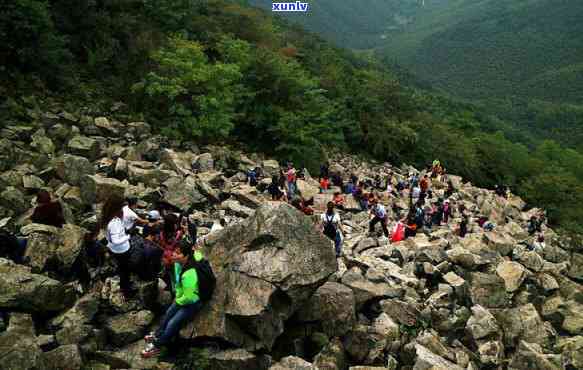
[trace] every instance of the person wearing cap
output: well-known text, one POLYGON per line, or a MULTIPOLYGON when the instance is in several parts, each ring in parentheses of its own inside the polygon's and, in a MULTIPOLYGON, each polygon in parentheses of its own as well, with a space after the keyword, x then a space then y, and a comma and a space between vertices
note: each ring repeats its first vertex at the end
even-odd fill
POLYGON ((139 217, 134 210, 136 208, 138 200, 134 197, 127 198, 127 204, 123 208, 123 216, 122 220, 125 229, 128 234, 132 234, 135 230, 136 224, 140 225, 144 225, 148 224, 148 221, 139 217))

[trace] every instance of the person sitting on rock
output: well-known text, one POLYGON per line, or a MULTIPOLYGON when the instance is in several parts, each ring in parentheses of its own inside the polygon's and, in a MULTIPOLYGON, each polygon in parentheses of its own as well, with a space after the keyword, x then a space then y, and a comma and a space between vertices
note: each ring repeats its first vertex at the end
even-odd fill
POLYGON ((320 168, 320 179, 324 178, 325 177, 329 177, 329 164, 330 163, 326 162, 322 164, 320 168))
POLYGON ((483 216, 480 216, 477 222, 480 227, 485 231, 492 231, 495 227, 496 225, 490 221, 489 221, 487 217, 483 216))
POLYGON ((43 189, 38 192, 37 197, 37 205, 31 217, 33 223, 43 224, 61 228, 65 222, 63 214, 63 210, 61 204, 57 201, 52 201, 50 193, 43 189))
POLYGON ((184 232, 183 228, 179 227, 178 222, 178 217, 174 214, 171 213, 164 216, 164 221, 163 226, 158 238, 158 243, 163 251, 162 260, 162 264, 165 270, 164 279, 171 280, 172 268, 174 262, 172 257, 174 252, 178 246, 184 232))
POLYGON ((527 227, 529 235, 533 235, 538 232, 542 232, 542 223, 539 218, 535 215, 532 215, 529 220, 528 223, 528 227, 527 227))
POLYGON ((253 168, 251 168, 247 173, 247 178, 249 185, 253 187, 257 186, 258 182, 258 176, 256 170, 253 168))
POLYGON ((353 196, 359 203, 360 207, 362 211, 366 211, 368 208, 368 197, 364 192, 364 184, 363 182, 359 182, 357 186, 354 188, 353 192, 353 196))
POLYGON ((385 238, 388 238, 389 232, 387 226, 388 216, 386 210, 384 206, 378 202, 378 199, 374 198, 372 201, 372 206, 370 212, 369 233, 374 234, 375 229, 375 225, 380 222, 385 238))
POLYGON ((339 215, 334 210, 335 206, 334 202, 327 202, 327 211, 321 215, 321 225, 323 234, 334 242, 336 256, 339 257, 342 252, 341 246, 342 240, 342 233, 343 233, 341 220, 339 215))
POLYGON ((342 178, 338 173, 334 173, 331 177, 331 181, 333 185, 339 187, 341 190, 343 187, 343 182, 342 178))
POLYGON ((271 184, 268 186, 267 190, 268 192, 271 196, 273 201, 287 201, 287 199, 284 192, 280 189, 280 186, 278 180, 278 178, 275 174, 272 178, 271 184))
POLYGON ((335 208, 342 210, 344 210, 345 198, 343 194, 339 192, 335 192, 333 198, 332 202, 334 203, 335 208))
POLYGON ((440 226, 443 219, 443 205, 441 197, 437 202, 434 202, 432 210, 433 219, 432 222, 433 225, 440 226))
POLYGON ((120 279, 120 288, 125 298, 129 298, 132 292, 130 278, 130 264, 131 250, 130 237, 127 233, 122 220, 123 215, 124 199, 117 195, 112 195, 104 204, 102 209, 101 228, 105 229, 107 243, 107 247, 117 262, 120 279))
POLYGON ((195 266, 196 262, 202 261, 204 257, 200 249, 194 249, 188 242, 181 242, 179 246, 175 251, 172 257, 174 264, 172 274, 172 281, 175 293, 175 301, 167 310, 157 331, 146 336, 144 339, 147 343, 145 350, 141 352, 142 357, 147 358, 158 356, 161 348, 169 344, 174 337, 178 334, 181 328, 185 323, 193 318, 195 314, 201 310, 203 304, 200 298, 199 285, 199 277, 195 266))
POLYGON ((408 215, 403 219, 400 221, 404 224, 405 230, 405 240, 409 237, 415 237, 417 232, 417 224, 415 218, 415 210, 412 208, 408 213, 408 215))
POLYGON ((346 184, 345 188, 344 189, 344 193, 347 194, 353 194, 354 188, 355 188, 354 184, 350 178, 346 184))
MULTIPOLYGON (((300 211, 306 215, 310 216, 313 215, 314 211, 310 206, 309 208, 309 201, 304 200, 302 197, 295 197, 291 202, 292 206, 293 206, 300 211)), ((312 205, 313 203, 313 197, 312 199, 312 205)))
POLYGON ((131 235, 137 232, 136 227, 135 229, 136 224, 140 225, 144 225, 148 224, 148 221, 138 216, 134 210, 136 209, 138 201, 137 197, 130 197, 126 200, 128 204, 123 207, 123 223, 127 233, 131 235))

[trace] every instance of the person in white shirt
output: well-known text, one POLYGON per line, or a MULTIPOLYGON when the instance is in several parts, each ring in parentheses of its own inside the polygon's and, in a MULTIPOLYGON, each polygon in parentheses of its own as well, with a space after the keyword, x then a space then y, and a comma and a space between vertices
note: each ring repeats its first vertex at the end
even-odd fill
POLYGON ((122 219, 125 230, 130 234, 132 233, 136 224, 143 225, 148 224, 148 221, 139 217, 134 210, 137 205, 137 198, 133 197, 127 198, 127 205, 123 207, 123 215, 122 219))
POLYGON ((334 202, 327 202, 327 211, 321 215, 322 229, 323 233, 334 242, 336 255, 338 258, 342 252, 341 244, 342 246, 342 233, 343 233, 341 220, 339 214, 333 211, 335 206, 334 202))
POLYGON ((371 220, 369 224, 369 234, 373 234, 377 223, 380 222, 383 230, 384 236, 388 238, 389 234, 387 226, 387 219, 388 219, 385 207, 382 204, 378 203, 378 199, 374 198, 372 202, 372 207, 370 212, 371 216, 371 220))
POLYGON ((412 205, 417 204, 421 194, 421 188, 417 185, 415 186, 413 186, 411 191, 411 195, 412 205))
POLYGON ((122 197, 114 195, 109 198, 102 207, 101 227, 105 228, 107 244, 107 247, 117 261, 120 278, 120 287, 125 298, 129 297, 131 292, 130 277, 130 255, 131 251, 130 236, 127 232, 122 219, 123 215, 124 201, 122 197))

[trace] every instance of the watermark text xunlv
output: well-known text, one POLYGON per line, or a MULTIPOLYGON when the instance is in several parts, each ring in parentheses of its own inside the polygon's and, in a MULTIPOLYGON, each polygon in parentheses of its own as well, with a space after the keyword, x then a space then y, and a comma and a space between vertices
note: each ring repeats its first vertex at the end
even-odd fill
POLYGON ((272 11, 275 12, 307 12, 309 8, 309 4, 307 3, 303 3, 299 1, 294 2, 296 3, 291 2, 273 3, 272 4, 272 11))

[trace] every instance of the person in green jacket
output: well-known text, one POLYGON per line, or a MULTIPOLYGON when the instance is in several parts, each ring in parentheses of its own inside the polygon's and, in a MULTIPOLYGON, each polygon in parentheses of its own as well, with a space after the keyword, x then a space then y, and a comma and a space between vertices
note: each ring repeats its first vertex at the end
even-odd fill
POLYGON ((144 338, 147 343, 146 349, 142 353, 142 357, 147 358, 157 356, 160 352, 160 348, 168 344, 178 333, 183 324, 194 316, 202 307, 202 303, 199 298, 199 288, 197 271, 194 267, 195 261, 201 261, 204 257, 199 249, 194 250, 191 244, 183 240, 174 253, 173 258, 175 262, 174 267, 174 274, 172 284, 175 291, 175 301, 166 312, 159 329, 144 338))

